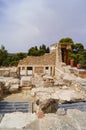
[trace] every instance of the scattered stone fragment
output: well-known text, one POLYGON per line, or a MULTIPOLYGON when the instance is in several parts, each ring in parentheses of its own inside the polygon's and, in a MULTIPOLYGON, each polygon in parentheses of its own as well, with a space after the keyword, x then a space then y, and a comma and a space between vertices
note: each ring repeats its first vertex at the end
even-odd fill
POLYGON ((63 108, 58 108, 57 112, 55 113, 61 116, 64 116, 66 114, 66 110, 63 108))

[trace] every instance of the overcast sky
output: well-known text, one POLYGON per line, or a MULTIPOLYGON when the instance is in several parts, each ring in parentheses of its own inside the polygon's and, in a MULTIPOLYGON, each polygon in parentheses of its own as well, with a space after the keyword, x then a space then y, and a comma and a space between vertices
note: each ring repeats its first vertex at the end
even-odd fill
POLYGON ((46 46, 49 46, 54 43, 58 42, 61 38, 66 37, 71 37, 75 43, 83 43, 86 49, 86 0, 0 0, 0 45, 3 44, 8 51, 11 52, 23 52, 21 51, 27 52, 30 47, 37 45, 46 44, 46 46))

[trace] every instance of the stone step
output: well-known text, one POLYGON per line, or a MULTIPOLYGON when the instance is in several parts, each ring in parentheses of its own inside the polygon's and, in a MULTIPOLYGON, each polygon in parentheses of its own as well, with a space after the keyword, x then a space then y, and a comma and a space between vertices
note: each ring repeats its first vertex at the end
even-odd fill
POLYGON ((58 106, 59 108, 70 109, 78 109, 82 111, 86 111, 86 102, 76 102, 78 103, 73 103, 63 104, 59 104, 58 106))
POLYGON ((32 103, 30 102, 0 102, 0 113, 2 114, 3 112, 3 114, 7 113, 18 112, 32 112, 32 103))

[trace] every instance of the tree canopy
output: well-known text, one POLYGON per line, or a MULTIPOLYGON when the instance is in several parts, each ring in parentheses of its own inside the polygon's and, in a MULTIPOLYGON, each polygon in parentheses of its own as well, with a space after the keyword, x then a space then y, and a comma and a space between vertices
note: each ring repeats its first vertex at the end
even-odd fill
POLYGON ((19 53, 12 54, 8 53, 8 52, 3 45, 1 45, 0 50, 0 66, 17 66, 19 61, 20 60, 21 60, 26 57, 28 56, 26 55, 33 56, 40 56, 46 54, 44 53, 49 53, 50 52, 49 47, 45 47, 47 46, 43 44, 38 48, 37 46, 33 47, 31 47, 28 51, 28 53, 19 52, 19 53))
POLYGON ((0 53, 0 66, 2 66, 5 59, 7 58, 8 54, 7 50, 4 49, 6 48, 2 45, 1 44, 0 53))
POLYGON ((74 59, 75 66, 77 66, 78 63, 80 63, 82 68, 86 68, 86 52, 82 43, 76 43, 72 45, 72 51, 71 51, 69 56, 70 58, 68 59, 74 59))
POLYGON ((28 51, 28 55, 31 56, 40 56, 46 54, 44 53, 49 53, 50 51, 49 47, 45 47, 47 46, 43 44, 38 48, 37 46, 33 47, 31 47, 28 51))
POLYGON ((84 47, 82 43, 75 43, 77 44, 73 44, 72 47, 73 52, 79 52, 84 50, 84 47))
POLYGON ((1 45, 0 52, 0 66, 17 66, 19 61, 20 60, 26 57, 27 55, 27 54, 22 52, 15 54, 9 54, 8 52, 3 45, 1 45))
POLYGON ((64 43, 62 44, 67 43, 74 43, 72 39, 73 38, 65 37, 67 38, 63 38, 58 42, 60 43, 64 43))
POLYGON ((80 61, 79 61, 82 67, 82 68, 86 69, 86 51, 85 49, 82 53, 82 57, 81 57, 80 61))
POLYGON ((72 39, 73 38, 65 37, 67 38, 62 38, 59 42, 59 44, 71 44, 72 46, 72 51, 70 51, 69 56, 69 61, 70 63, 70 59, 74 59, 75 66, 77 66, 78 63, 80 63, 82 68, 86 68, 86 52, 82 43, 74 43, 72 39))
MULTIPOLYGON (((12 54, 8 53, 8 52, 3 45, 1 45, 0 50, 0 66, 17 66, 19 61, 20 60, 21 60, 27 56, 27 55, 32 56, 40 56, 46 54, 44 53, 49 53, 50 51, 49 47, 45 47, 47 46, 44 44, 42 44, 42 45, 38 47, 36 46, 30 48, 27 53, 20 52, 18 53, 12 54)), ((72 42, 72 49, 69 54, 69 62, 70 60, 70 59, 74 59, 75 63, 75 67, 79 62, 81 64, 82 68, 85 68, 86 70, 86 49, 85 51, 84 47, 82 43, 74 43, 72 39, 70 38, 63 38, 58 42, 65 44, 65 43, 69 44, 67 43, 71 44, 72 42)))

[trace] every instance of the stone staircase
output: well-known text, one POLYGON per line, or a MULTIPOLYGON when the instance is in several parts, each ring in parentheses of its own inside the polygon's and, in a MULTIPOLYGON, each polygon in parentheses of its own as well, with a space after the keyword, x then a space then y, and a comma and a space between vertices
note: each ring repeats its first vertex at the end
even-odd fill
POLYGON ((78 103, 73 103, 61 104, 58 105, 59 108, 64 108, 65 110, 70 109, 77 109, 81 111, 85 111, 86 113, 86 102, 76 102, 78 103))
POLYGON ((30 102, 0 102, 0 114, 10 113, 15 112, 24 112, 24 113, 28 112, 32 112, 32 103, 30 102))

